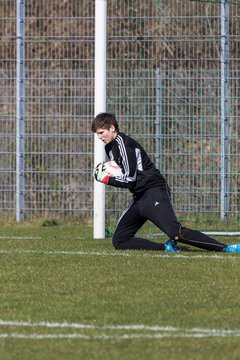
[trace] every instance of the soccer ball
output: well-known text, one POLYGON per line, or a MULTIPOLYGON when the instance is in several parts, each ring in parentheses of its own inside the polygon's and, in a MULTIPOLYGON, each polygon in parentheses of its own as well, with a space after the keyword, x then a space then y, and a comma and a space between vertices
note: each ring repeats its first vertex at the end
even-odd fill
POLYGON ((109 176, 113 177, 117 177, 122 176, 122 172, 121 168, 117 165, 115 161, 109 161, 104 163, 104 169, 107 173, 109 176))

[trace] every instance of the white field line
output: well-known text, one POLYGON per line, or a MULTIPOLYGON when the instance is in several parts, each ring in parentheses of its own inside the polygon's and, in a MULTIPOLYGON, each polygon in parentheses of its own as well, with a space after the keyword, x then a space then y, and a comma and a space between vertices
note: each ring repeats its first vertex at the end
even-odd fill
MULTIPOLYGON (((146 339, 151 339, 149 340, 168 338, 196 338, 219 337, 227 337, 223 334, 177 334, 164 334, 166 333, 158 334, 134 334, 112 335, 101 334, 99 335, 87 335, 75 333, 69 334, 32 334, 26 335, 28 334, 8 333, 0 334, 0 339, 22 339, 37 340, 50 339, 48 340, 55 339, 72 339, 95 340, 123 340, 146 339)), ((240 336, 240 335, 230 335, 236 337, 240 336)))
POLYGON ((110 256, 119 257, 129 257, 152 258, 162 258, 181 259, 185 258, 190 259, 209 259, 207 258, 216 259, 240 259, 240 255, 239 257, 238 254, 222 254, 210 253, 206 251, 203 255, 199 254, 200 255, 194 255, 188 252, 189 255, 183 255, 183 253, 175 253, 167 254, 163 252, 160 252, 156 254, 144 252, 143 253, 127 252, 120 251, 112 252, 98 252, 76 251, 50 250, 24 250, 20 249, 16 250, 12 250, 0 249, 0 254, 12 254, 16 253, 21 254, 34 254, 57 255, 61 255, 84 256, 102 256, 106 257, 110 256))
POLYGON ((86 339, 84 340, 101 339, 105 340, 112 339, 136 339, 143 338, 147 339, 176 338, 195 338, 218 337, 240 337, 240 329, 231 330, 221 329, 208 329, 198 328, 186 329, 167 326, 166 327, 162 326, 134 325, 117 325, 97 326, 89 324, 79 323, 68 323, 66 322, 62 323, 40 322, 14 321, 8 321, 0 320, 0 326, 15 327, 29 327, 33 328, 37 327, 54 328, 64 328, 99 331, 118 331, 123 330, 131 333, 119 334, 107 334, 103 333, 97 334, 88 334, 76 333, 65 334, 57 333, 39 334, 35 333, 25 334, 13 332, 11 333, 0 333, 0 338, 33 339, 86 339))
POLYGON ((0 236, 1 241, 2 239, 15 240, 29 240, 42 239, 42 237, 38 236, 0 236))
MULTIPOLYGON (((29 240, 42 239, 42 237, 40 236, 0 236, 0 240, 6 240, 4 239, 11 240, 29 240)), ((80 236, 78 237, 73 238, 76 240, 81 240, 86 238, 80 236)))
POLYGON ((56 322, 44 322, 46 321, 38 322, 20 321, 16 321, 0 320, 0 326, 5 326, 28 327, 36 327, 59 328, 69 328, 76 329, 109 330, 122 330, 151 331, 155 332, 162 331, 170 332, 185 331, 195 332, 197 333, 201 332, 205 333, 205 332, 214 334, 219 332, 231 335, 236 332, 240 334, 240 329, 230 330, 209 329, 199 328, 194 328, 187 330, 183 328, 179 328, 170 326, 165 326, 153 325, 153 326, 141 324, 125 325, 110 325, 100 326, 91 324, 81 323, 72 323, 64 322, 60 323, 56 322))

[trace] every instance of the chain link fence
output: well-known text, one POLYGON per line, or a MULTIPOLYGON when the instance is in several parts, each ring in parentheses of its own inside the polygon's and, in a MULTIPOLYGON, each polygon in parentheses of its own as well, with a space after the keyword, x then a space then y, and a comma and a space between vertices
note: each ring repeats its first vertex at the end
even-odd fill
MULTIPOLYGON (((239 129, 240 5, 237 1, 229 1, 129 0, 121 2, 113 0, 108 2, 107 95, 107 110, 116 113, 121 129, 142 143, 167 179, 172 191, 173 203, 177 213, 181 218, 217 220, 221 218, 222 196, 226 197, 225 219, 238 223, 240 210, 239 189, 239 153, 240 148, 239 129), (223 61, 225 61, 225 82, 227 86, 227 127, 223 128, 223 83, 223 61), (228 47, 224 48, 222 25, 223 19, 229 25, 224 40, 228 47), (223 18, 222 5, 228 10, 227 16, 223 18), (228 147, 223 155, 224 136, 228 147)), ((29 220, 50 218, 70 220, 92 221, 93 205, 93 182, 91 177, 93 165, 93 136, 89 131, 94 112, 94 1, 80 1, 66 0, 62 2, 44 1, 25 1, 25 49, 24 172, 24 219, 29 220)), ((16 137, 17 75, 16 71, 17 53, 17 0, 0 0, 0 53, 0 106, 1 122, 0 139, 1 143, 0 164, 0 218, 14 219, 16 215, 16 137)), ((111 229, 131 196, 124 190, 107 188, 106 201, 107 227, 111 229)))

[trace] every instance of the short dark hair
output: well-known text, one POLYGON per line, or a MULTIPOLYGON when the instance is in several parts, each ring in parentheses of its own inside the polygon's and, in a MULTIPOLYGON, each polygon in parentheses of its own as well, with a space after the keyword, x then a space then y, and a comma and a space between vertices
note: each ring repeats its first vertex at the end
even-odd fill
POLYGON ((104 112, 99 114, 98 114, 94 119, 91 125, 91 131, 96 133, 97 129, 105 129, 109 130, 112 125, 114 126, 116 131, 119 132, 119 128, 115 115, 111 113, 104 112))

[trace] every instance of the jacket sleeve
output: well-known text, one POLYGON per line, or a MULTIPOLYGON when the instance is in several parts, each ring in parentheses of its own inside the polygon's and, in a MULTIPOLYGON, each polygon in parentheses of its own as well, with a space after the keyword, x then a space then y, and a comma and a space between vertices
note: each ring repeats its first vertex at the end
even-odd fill
POLYGON ((113 187, 127 188, 131 190, 135 185, 137 173, 137 160, 134 148, 129 146, 125 145, 122 138, 121 137, 117 137, 116 142, 117 140, 117 149, 118 150, 113 152, 114 159, 121 168, 122 170, 123 175, 122 176, 114 177, 110 177, 109 180, 108 185, 115 186, 113 187), (115 155, 114 153, 118 154, 119 155, 115 155))

